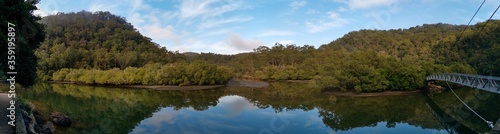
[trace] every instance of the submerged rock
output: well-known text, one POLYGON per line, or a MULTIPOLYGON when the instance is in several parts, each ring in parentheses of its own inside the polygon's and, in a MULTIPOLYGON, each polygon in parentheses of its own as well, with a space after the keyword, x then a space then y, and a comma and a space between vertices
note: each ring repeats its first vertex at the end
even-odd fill
POLYGON ((58 112, 53 112, 55 113, 51 113, 50 117, 50 121, 52 121, 55 125, 60 126, 64 126, 66 127, 71 125, 72 123, 72 119, 68 116, 62 113, 58 112))

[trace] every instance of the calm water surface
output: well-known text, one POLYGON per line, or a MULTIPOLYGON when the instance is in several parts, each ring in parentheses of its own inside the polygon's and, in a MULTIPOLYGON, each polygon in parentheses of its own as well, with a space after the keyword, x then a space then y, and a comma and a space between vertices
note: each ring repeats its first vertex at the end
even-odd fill
MULTIPOLYGON (((422 94, 399 96, 369 97, 338 97, 316 93, 317 89, 307 84, 291 83, 271 83, 270 87, 259 89, 236 87, 224 87, 216 89, 199 91, 162 91, 139 89, 131 89, 60 84, 39 84, 30 89, 19 90, 22 97, 30 101, 35 105, 42 115, 47 115, 51 112, 56 111, 68 114, 73 120, 72 126, 67 128, 57 128, 57 133, 132 133, 136 134, 149 133, 198 133, 202 134, 211 133, 261 133, 265 134, 274 133, 414 133, 435 133, 464 132, 468 129, 481 132, 489 132, 488 127, 478 118, 466 111, 458 100, 449 92, 438 93, 431 99, 422 94), (453 127, 453 122, 439 120, 440 111, 444 111, 460 122, 463 128, 453 127)), ((499 100, 500 96, 475 90, 466 89, 457 91, 466 102, 477 104, 474 108, 487 119, 494 120, 500 118, 500 103, 487 103, 499 100)))

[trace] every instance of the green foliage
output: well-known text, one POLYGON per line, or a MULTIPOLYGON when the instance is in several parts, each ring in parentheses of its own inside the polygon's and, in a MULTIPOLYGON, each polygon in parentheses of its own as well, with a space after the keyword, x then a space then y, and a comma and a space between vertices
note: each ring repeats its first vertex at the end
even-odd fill
MULTIPOLYGON (((0 20, 2 32, 0 32, 0 58, 0 65, 2 65, 2 72, 5 73, 9 71, 16 71, 16 82, 24 86, 30 86, 34 84, 38 73, 36 67, 38 60, 34 53, 34 51, 38 48, 45 37, 44 26, 38 22, 41 18, 32 14, 37 9, 36 4, 38 4, 40 0, 31 0, 27 1, 19 0, 2 0, 0 3, 0 14, 1 12, 0 20), (15 45, 15 59, 8 59, 8 41, 11 40, 15 45), (8 65, 8 60, 15 60, 15 69, 11 70, 8 65), (10 33, 14 33, 14 39, 12 36, 8 36, 8 27, 14 27, 13 31, 10 33), (14 24, 9 26, 8 23, 14 24)), ((45 75, 43 78, 46 79, 45 75)))
MULTIPOLYGON (((158 63, 163 64, 182 61, 185 60, 184 56, 176 52, 168 51, 165 47, 161 47, 157 44, 151 41, 151 39, 142 35, 129 23, 122 17, 114 15, 108 12, 92 12, 83 11, 75 13, 60 13, 42 18, 41 22, 46 25, 46 30, 47 35, 44 41, 36 51, 36 56, 40 58, 38 69, 41 74, 53 74, 54 71, 64 68, 109 70, 115 68, 124 69, 128 67, 141 67, 149 63, 158 63)), ((51 78, 49 77, 43 77, 43 81, 51 78)), ((106 80, 99 80, 100 84, 106 80)), ((121 80, 116 82, 121 84, 121 80)))
POLYGON ((376 92, 388 90, 414 90, 425 86, 425 76, 436 73, 458 73, 492 75, 500 76, 500 52, 500 40, 496 37, 500 32, 500 21, 493 19, 483 31, 478 31, 485 23, 480 23, 467 30, 462 38, 457 39, 464 27, 440 23, 436 24, 426 24, 406 29, 382 30, 367 30, 353 31, 338 39, 322 46, 317 49, 306 45, 302 47, 293 45, 283 45, 278 43, 271 47, 263 46, 254 49, 254 53, 235 55, 230 65, 243 74, 252 74, 257 78, 263 80, 307 80, 312 79, 316 85, 326 88, 338 89, 343 91, 350 90, 362 92, 376 92))
POLYGON ((500 76, 500 40, 496 37, 500 36, 500 21, 493 20, 485 27, 484 31, 478 31, 486 23, 479 23, 466 30, 461 38, 457 37, 465 27, 440 23, 436 24, 427 24, 406 29, 380 30, 362 30, 350 32, 342 37, 322 46, 317 49, 309 45, 298 46, 294 44, 281 44, 277 43, 273 46, 260 46, 250 53, 244 53, 233 55, 226 55, 210 53, 195 53, 189 52, 181 54, 161 48, 150 39, 141 35, 128 23, 121 17, 113 15, 108 12, 98 12, 92 13, 83 11, 76 13, 63 13, 45 17, 41 22, 47 25, 47 39, 36 52, 37 56, 41 58, 38 74, 54 74, 41 76, 42 80, 73 81, 86 83, 109 84, 179 85, 201 85, 220 84, 225 82, 234 75, 238 77, 265 80, 312 80, 315 84, 324 88, 331 88, 343 91, 372 92, 379 92, 389 90, 414 90, 425 86, 425 76, 436 73, 464 73, 500 76), (75 68, 68 71, 61 68, 75 68))
POLYGON ((162 64, 148 64, 140 68, 128 67, 123 70, 116 68, 110 70, 84 69, 70 69, 64 68, 58 71, 53 74, 53 80, 60 81, 76 82, 90 84, 100 84, 123 85, 137 84, 150 85, 206 85, 225 84, 233 75, 231 70, 225 67, 221 67, 202 61, 196 61, 189 64, 183 63, 160 65, 162 64))
POLYGON ((52 74, 54 82, 55 81, 65 81, 66 79, 66 75, 72 70, 64 68, 60 70, 55 72, 52 74))

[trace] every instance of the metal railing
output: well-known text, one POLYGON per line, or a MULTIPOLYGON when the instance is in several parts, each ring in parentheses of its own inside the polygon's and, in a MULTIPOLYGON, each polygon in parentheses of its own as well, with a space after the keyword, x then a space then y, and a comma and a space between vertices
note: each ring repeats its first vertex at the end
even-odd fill
POLYGON ((433 80, 446 81, 454 83, 471 87, 491 92, 495 93, 500 94, 500 77, 489 76, 475 75, 468 74, 448 73, 444 73, 442 74, 435 74, 427 76, 426 79, 427 81, 433 80))

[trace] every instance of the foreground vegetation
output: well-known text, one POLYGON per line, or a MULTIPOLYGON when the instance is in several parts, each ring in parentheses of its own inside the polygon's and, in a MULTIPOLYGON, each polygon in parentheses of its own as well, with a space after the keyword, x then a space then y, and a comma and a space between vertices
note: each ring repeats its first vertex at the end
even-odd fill
POLYGON ((208 85, 225 84, 232 76, 231 71, 225 67, 221 67, 201 61, 197 61, 189 64, 169 64, 165 65, 155 64, 148 64, 143 67, 138 68, 132 67, 128 67, 123 70, 116 68, 109 70, 103 70, 93 69, 89 70, 85 69, 70 69, 64 68, 58 71, 53 74, 53 80, 58 81, 79 82, 89 84, 102 84, 125 85, 137 84, 148 85, 181 85, 179 86, 188 85, 208 85))
POLYGON ((12 71, 17 72, 15 82, 23 86, 30 86, 34 84, 36 80, 36 75, 38 59, 34 52, 38 48, 45 38, 44 26, 38 22, 41 18, 32 14, 34 11, 38 10, 36 5, 38 4, 40 0, 31 0, 27 1, 21 0, 0 0, 0 14, 1 12, 0 20, 2 32, 0 32, 0 58, 0 72, 5 74, 12 71))

